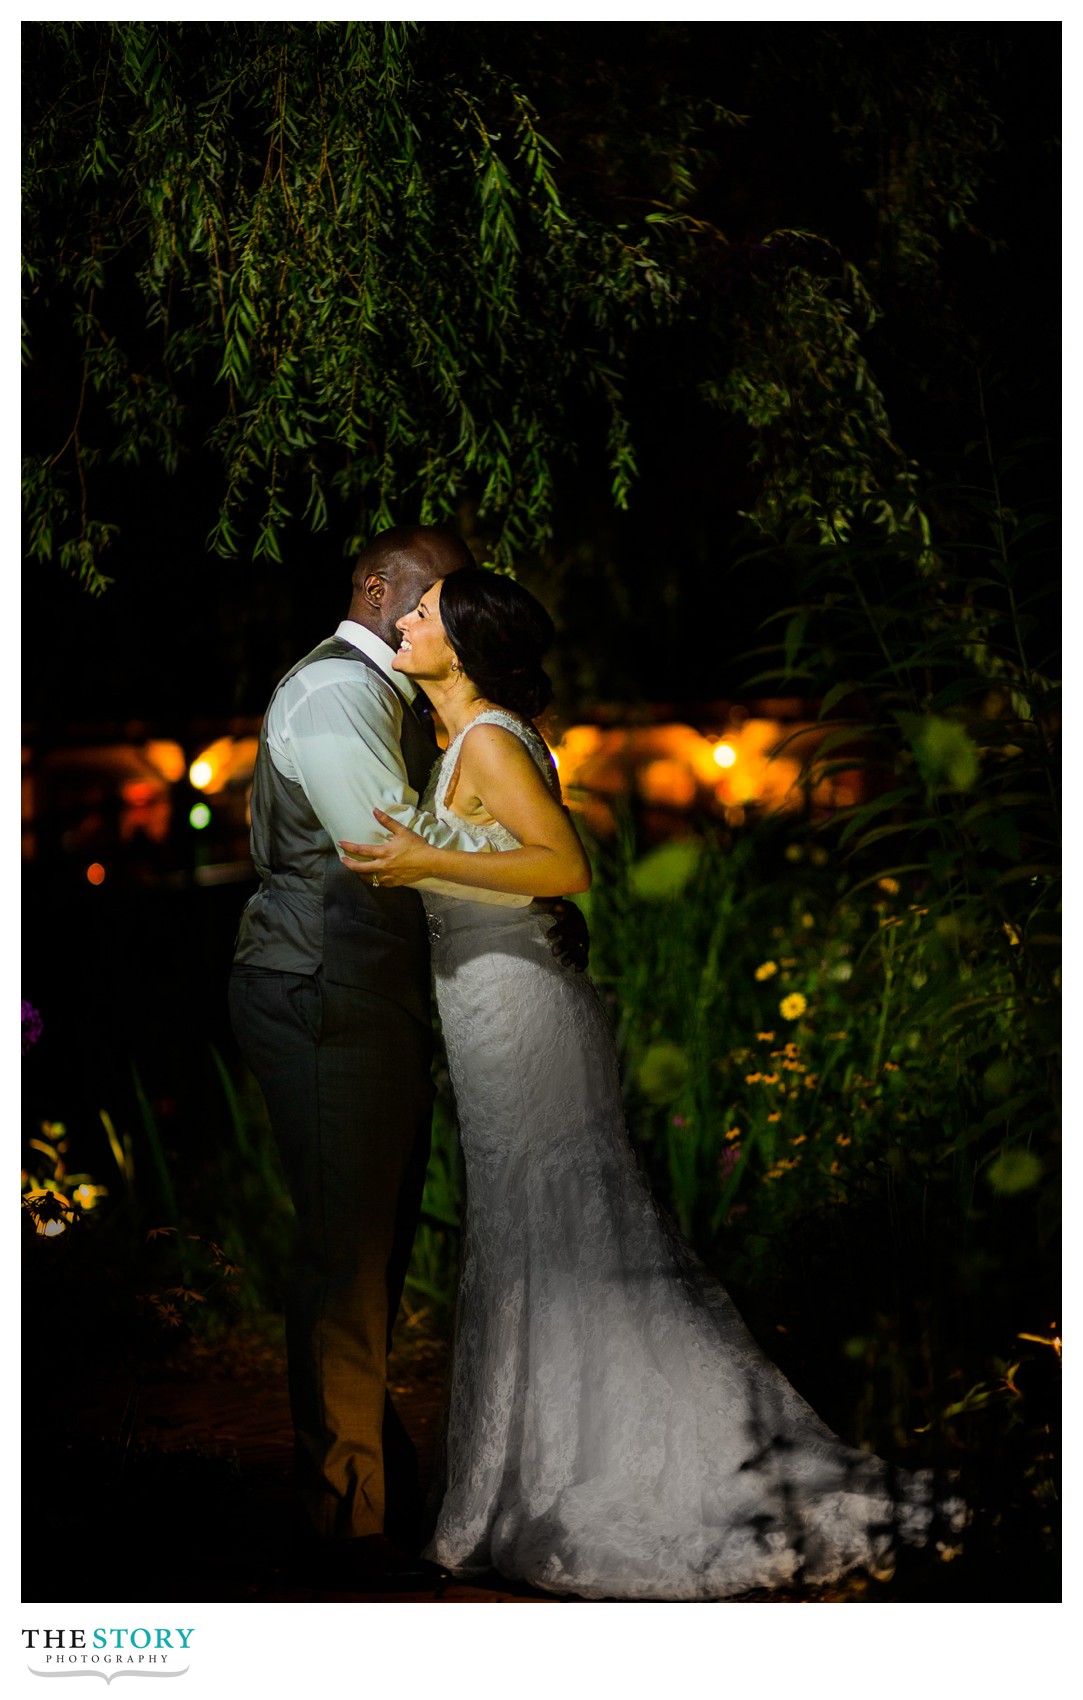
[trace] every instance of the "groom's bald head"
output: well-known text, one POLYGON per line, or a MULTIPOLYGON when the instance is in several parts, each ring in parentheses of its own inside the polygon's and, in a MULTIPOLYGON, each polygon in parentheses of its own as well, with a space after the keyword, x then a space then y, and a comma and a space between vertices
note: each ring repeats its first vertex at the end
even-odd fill
POLYGON ((448 526, 397 526, 375 536, 357 556, 352 579, 353 592, 348 617, 368 627, 396 649, 400 640, 394 623, 414 607, 433 581, 461 568, 476 564, 465 543, 448 526))

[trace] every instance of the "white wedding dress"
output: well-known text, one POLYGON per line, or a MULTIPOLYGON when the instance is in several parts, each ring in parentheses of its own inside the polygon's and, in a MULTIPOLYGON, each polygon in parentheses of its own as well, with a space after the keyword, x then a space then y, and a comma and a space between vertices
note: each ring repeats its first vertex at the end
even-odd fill
MULTIPOLYGON (((899 1541, 926 1541, 937 1514, 929 1472, 905 1474, 837 1439, 759 1349, 726 1294, 661 1218, 635 1162, 626 1133, 613 1038, 591 980, 562 966, 550 951, 546 910, 497 907, 423 893, 430 924, 436 993, 461 1130, 467 1198, 446 1442, 446 1489, 426 1556, 461 1576, 493 1569, 544 1590, 594 1599, 705 1601, 793 1582, 826 1583, 861 1565, 882 1573, 899 1541)), ((502 850, 518 847, 504 827, 471 825, 447 810, 445 799, 464 730, 434 769, 422 807, 502 850)), ((503 725, 524 741, 559 796, 553 761, 532 727, 504 711, 485 711, 475 719, 503 725)), ((963 1508, 955 1501, 939 1508, 958 1526, 963 1508)))

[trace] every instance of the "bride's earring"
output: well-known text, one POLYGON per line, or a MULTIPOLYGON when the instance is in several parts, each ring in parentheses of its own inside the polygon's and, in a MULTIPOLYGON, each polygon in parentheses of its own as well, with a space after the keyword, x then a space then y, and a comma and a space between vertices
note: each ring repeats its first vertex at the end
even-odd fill
POLYGON ((454 674, 461 674, 462 670, 460 662, 456 658, 450 665, 450 671, 454 674))

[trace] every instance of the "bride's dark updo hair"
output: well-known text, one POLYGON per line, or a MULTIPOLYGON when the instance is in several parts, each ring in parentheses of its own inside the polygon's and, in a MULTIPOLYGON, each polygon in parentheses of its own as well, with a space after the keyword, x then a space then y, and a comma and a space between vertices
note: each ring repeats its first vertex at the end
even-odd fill
POLYGON ((493 571, 474 567, 454 571, 441 580, 440 617, 448 640, 468 678, 487 700, 532 721, 552 700, 552 685, 540 662, 554 638, 554 624, 543 606, 513 579, 493 571))

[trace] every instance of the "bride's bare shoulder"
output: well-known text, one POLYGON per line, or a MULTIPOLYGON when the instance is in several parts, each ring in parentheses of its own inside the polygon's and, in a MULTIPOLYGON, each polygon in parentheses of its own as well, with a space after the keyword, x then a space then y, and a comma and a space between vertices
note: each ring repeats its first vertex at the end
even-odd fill
POLYGON ((555 767, 548 747, 531 723, 500 710, 501 719, 480 719, 470 727, 463 741, 464 758, 472 775, 491 778, 504 774, 526 777, 530 769, 541 776, 549 790, 557 790, 555 767))
POLYGON ((531 760, 528 744, 537 742, 537 735, 529 725, 516 718, 516 726, 483 719, 467 728, 462 745, 462 760, 472 766, 489 766, 495 763, 502 766, 531 760))

